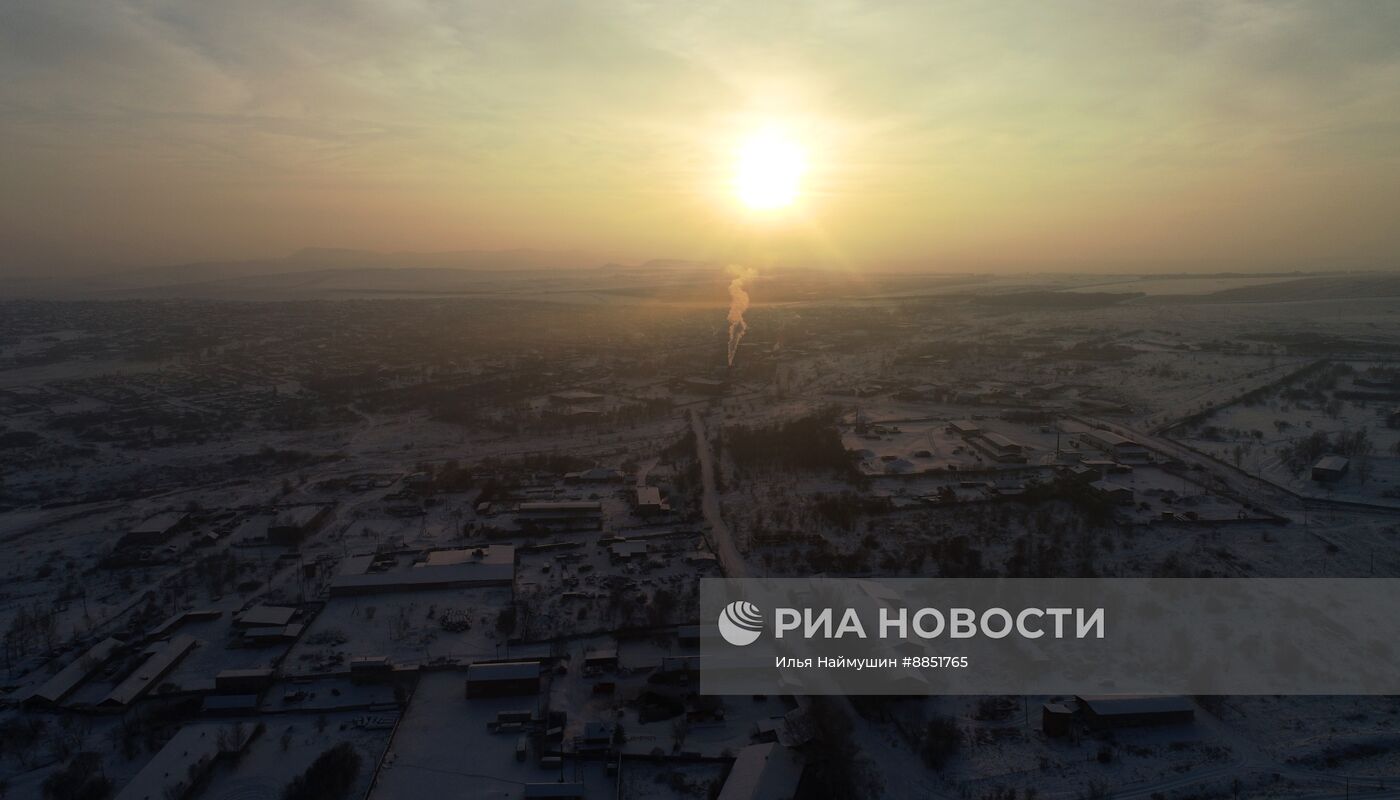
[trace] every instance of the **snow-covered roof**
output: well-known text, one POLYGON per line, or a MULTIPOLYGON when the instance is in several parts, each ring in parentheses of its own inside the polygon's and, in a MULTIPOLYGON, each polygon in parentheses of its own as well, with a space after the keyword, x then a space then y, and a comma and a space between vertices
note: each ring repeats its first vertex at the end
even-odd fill
POLYGON ((483 681, 516 680, 538 678, 541 668, 540 661, 515 661, 508 662, 474 663, 468 666, 467 681, 483 681))
MULTIPOLYGON (((116 796, 114 800, 162 800, 174 796, 182 796, 197 782, 205 767, 221 753, 221 731, 234 731, 229 726, 214 724, 191 724, 181 729, 116 796)), ((252 734, 252 726, 247 726, 241 740, 227 733, 222 739, 222 745, 241 751, 252 734)))
POLYGON ((108 638, 98 643, 74 660, 39 687, 28 698, 56 704, 69 694, 90 674, 110 658, 115 651, 121 646, 121 642, 113 638, 108 638))
POLYGON ((258 667, 254 668, 246 668, 228 669, 220 670, 216 675, 216 680, 234 680, 246 678, 267 678, 275 675, 275 670, 270 667, 258 667))
POLYGON ((1129 715, 1152 713, 1177 713, 1194 710, 1190 700, 1183 696, 1115 695, 1104 696, 1078 696, 1077 700, 1095 714, 1100 716, 1129 715))
POLYGON ((514 564, 515 548, 511 545, 487 545, 479 547, 438 550, 428 553, 424 566, 434 567, 439 566, 448 566, 466 563, 489 564, 514 564))
POLYGON ((257 605, 239 614, 236 618, 236 624, 241 627, 280 627, 288 624, 295 613, 295 609, 290 607, 262 605, 257 605))
POLYGON ((196 643, 194 637, 187 635, 181 635, 173 638, 160 649, 151 655, 130 675, 113 689, 101 703, 103 705, 128 705, 149 691, 155 683, 172 669, 175 665, 196 643))
POLYGON ((803 771, 803 765, 799 758, 791 749, 772 742, 747 746, 740 751, 718 796, 718 800, 790 800, 794 795, 803 771))
POLYGON ((508 585, 513 582, 515 573, 515 548, 508 545, 491 545, 482 547, 435 551, 429 553, 426 560, 411 566, 401 566, 380 572, 369 571, 376 558, 372 555, 351 556, 344 561, 341 572, 332 579, 331 592, 337 594, 399 591, 416 589, 508 585))
POLYGON ((643 541, 624 541, 612 545, 610 551, 613 556, 620 558, 628 558, 641 555, 645 555, 649 549, 647 543, 643 541))
POLYGON ((518 511, 525 513, 578 512, 601 512, 602 508, 601 503, 594 501, 540 501, 520 503, 518 511))
POLYGON ((1014 449, 1019 451, 1022 446, 1002 434, 994 432, 989 432, 984 435, 985 439, 996 447, 1003 449, 1014 449))
POLYGON ((569 479, 585 481, 612 481, 621 480, 624 476, 622 472, 615 469, 600 467, 595 467, 583 471, 571 472, 565 473, 565 478, 569 479))
POLYGON ((1100 479, 1092 482, 1090 486, 1097 491, 1105 493, 1124 492, 1122 491, 1132 492, 1131 487, 1124 486, 1105 479, 1100 479))
POLYGON ((1314 466, 1315 469, 1338 471, 1346 469, 1349 463, 1347 458, 1339 455, 1326 455, 1319 459, 1314 466))

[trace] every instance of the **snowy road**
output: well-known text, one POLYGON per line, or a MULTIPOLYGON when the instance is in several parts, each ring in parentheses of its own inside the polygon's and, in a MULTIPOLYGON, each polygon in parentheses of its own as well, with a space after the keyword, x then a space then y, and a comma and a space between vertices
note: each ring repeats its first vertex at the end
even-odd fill
POLYGON ((710 543, 718 558, 723 572, 729 578, 747 578, 747 568, 743 558, 734 544, 732 536, 722 516, 715 477, 715 459, 707 438, 703 423, 698 412, 692 408, 690 412, 692 430, 694 434, 697 457, 700 463, 703 488, 702 511, 708 524, 710 543))

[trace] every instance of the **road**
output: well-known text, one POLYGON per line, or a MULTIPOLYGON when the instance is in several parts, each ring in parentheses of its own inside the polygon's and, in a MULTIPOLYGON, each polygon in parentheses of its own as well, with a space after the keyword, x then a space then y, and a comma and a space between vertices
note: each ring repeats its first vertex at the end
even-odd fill
POLYGON ((1302 522, 1302 504, 1297 497, 1267 481, 1225 464, 1165 436, 1157 436, 1126 425, 1087 415, 1070 415, 1070 418, 1091 427, 1100 427, 1139 441, 1149 448, 1188 465, 1201 468, 1199 480, 1204 481, 1281 516, 1287 517, 1296 522, 1302 522))
POLYGON ((746 578, 748 574, 746 563, 734 543, 731 532, 722 517, 715 475, 715 458, 707 437, 703 422, 698 411, 691 408, 690 413, 691 425, 695 440, 696 453, 700 464, 703 490, 702 511, 709 529, 709 542, 718 557, 722 571, 727 578, 746 578))
MULTIPOLYGON (((1277 772, 1299 778, 1334 782, 1344 791, 1347 777, 1272 764, 1272 759, 1251 752, 1247 758, 1238 758, 1230 763, 1212 765, 1156 780, 1114 788, 1112 795, 1116 798, 1149 798, 1160 793, 1180 790, 1203 782, 1224 781, 1237 776, 1243 778, 1262 770, 1277 772)), ((707 437, 703 419, 697 409, 691 408, 689 413, 702 480, 702 511, 707 524, 707 537, 719 560, 722 572, 729 578, 748 578, 748 569, 722 516, 716 478, 716 459, 707 437)), ((1150 439, 1154 445, 1189 464, 1199 463, 1212 475, 1226 474, 1219 480, 1229 489, 1246 496, 1263 497, 1296 513, 1297 501, 1275 487, 1251 476, 1233 473, 1198 453, 1169 440, 1095 419, 1080 417, 1082 422, 1098 424, 1145 441, 1150 439)), ((1351 795, 1378 800, 1400 800, 1400 789, 1378 790, 1377 785, 1391 786, 1400 779, 1352 778, 1351 795)), ((874 741, 876 726, 862 720, 845 696, 829 697, 861 732, 856 741, 874 741)), ((937 783, 921 774, 916 786, 886 787, 891 796, 905 796, 899 788, 912 789, 917 796, 941 797, 937 783)), ((1339 794, 1315 790, 1307 797, 1319 800, 1339 794)), ((901 762, 900 768, 918 769, 920 764, 901 762)), ((806 708, 812 698, 798 697, 799 706, 806 708)), ((912 753, 901 753, 913 759, 912 753)))
MULTIPOLYGON (((702 511, 707 523, 709 543, 719 559, 721 570, 727 578, 739 579, 748 577, 747 565, 734 543, 731 532, 722 517, 715 477, 716 460, 707 438, 703 422, 697 410, 692 408, 690 412, 691 424, 695 439, 696 454, 700 464, 703 490, 702 511)), ((889 751, 904 769, 918 771, 909 773, 920 777, 910 780, 919 786, 914 796, 947 800, 947 796, 936 791, 932 775, 924 771, 916 753, 902 749, 889 751)), ((835 704, 846 717, 850 724, 858 726, 866 738, 856 741, 878 742, 877 726, 861 718, 846 696, 833 696, 826 698, 835 704)), ((810 711, 811 697, 798 695, 795 700, 804 711, 810 711)))

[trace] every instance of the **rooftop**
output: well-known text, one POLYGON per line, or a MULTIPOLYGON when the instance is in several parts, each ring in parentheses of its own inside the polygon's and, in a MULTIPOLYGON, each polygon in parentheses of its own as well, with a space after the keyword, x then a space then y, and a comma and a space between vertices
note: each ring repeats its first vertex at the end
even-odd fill
POLYGON ((468 666, 467 681, 521 680, 538 678, 542 669, 539 661, 515 661, 513 662, 502 662, 474 663, 468 666))
POLYGON ((245 627, 279 627, 287 625, 295 614, 295 609, 290 607, 262 605, 256 605, 237 615, 235 621, 238 626, 245 627))
POLYGON ((481 547, 431 551, 424 561, 410 564, 400 563, 387 569, 375 568, 376 558, 374 554, 355 555, 345 559, 339 572, 332 580, 332 593, 349 593, 466 586, 511 585, 515 575, 515 547, 507 545, 490 545, 481 547))
POLYGON ((601 503, 596 501, 537 501, 521 503, 517 509, 522 513, 578 512, 601 512, 602 508, 601 503))
MULTIPOLYGON (((226 730, 237 730, 230 726, 217 724, 192 724, 180 729, 136 776, 116 796, 115 800, 165 800, 170 797, 183 797, 205 766, 221 753, 220 734, 226 730)), ((247 726, 242 742, 227 734, 223 737, 225 744, 241 750, 251 736, 252 726, 247 726)))
POLYGON ((1153 713, 1176 713, 1192 711, 1194 707, 1189 699, 1183 696, 1115 695, 1091 696, 1077 696, 1078 701, 1094 713, 1101 716, 1126 715, 1153 713))
POLYGON ((113 638, 108 638, 98 643, 70 663, 33 692, 29 698, 56 704, 69 694, 90 674, 110 658, 115 651, 121 646, 121 642, 113 638))
POLYGON ((114 688, 102 702, 103 705, 127 705, 139 698, 150 690, 155 682, 164 676, 197 643, 193 636, 181 635, 173 638, 162 647, 153 653, 124 680, 114 688))
POLYGON ((466 563, 483 564, 514 564, 515 548, 510 545, 487 545, 479 547, 430 551, 426 560, 420 567, 452 566, 466 563))
POLYGON ((794 796, 803 770, 803 764, 792 750, 777 743, 772 742, 747 746, 740 751, 718 796, 718 800, 786 800, 794 796))
POLYGON ((994 432, 989 432, 983 435, 985 439, 996 447, 1004 449, 1014 449, 1019 450, 1022 446, 1002 434, 994 432))

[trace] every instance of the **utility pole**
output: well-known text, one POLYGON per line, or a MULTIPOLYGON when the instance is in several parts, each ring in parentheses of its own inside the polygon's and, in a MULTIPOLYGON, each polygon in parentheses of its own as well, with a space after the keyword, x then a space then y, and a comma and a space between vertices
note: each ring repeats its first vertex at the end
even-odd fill
POLYGON ((306 599, 304 582, 305 570, 303 559, 303 555, 299 545, 297 551, 297 572, 299 591, 299 602, 305 603, 306 599))

